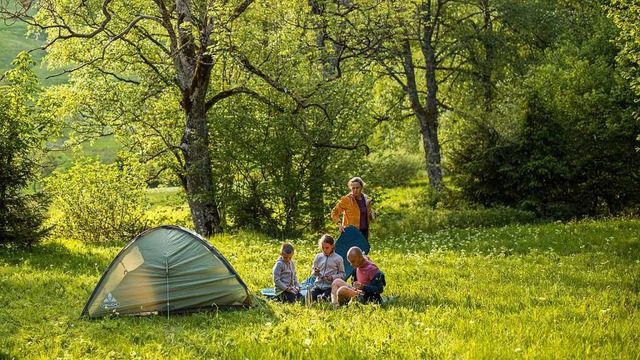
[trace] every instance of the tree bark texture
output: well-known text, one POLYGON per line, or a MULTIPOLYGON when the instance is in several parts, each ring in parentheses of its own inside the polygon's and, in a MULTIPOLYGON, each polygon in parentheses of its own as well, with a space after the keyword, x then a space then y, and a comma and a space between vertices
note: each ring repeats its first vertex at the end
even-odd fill
POLYGON ((408 95, 411 108, 419 123, 425 152, 425 163, 430 185, 435 189, 439 191, 444 188, 441 165, 441 151, 438 136, 438 105, 437 98, 438 86, 436 76, 437 61, 433 44, 433 27, 431 23, 430 5, 423 2, 420 22, 421 26, 420 47, 425 63, 425 81, 427 89, 424 104, 421 100, 416 79, 416 74, 411 44, 407 36, 402 45, 403 68, 406 79, 405 91, 408 95))
POLYGON ((220 215, 216 198, 216 186, 214 182, 209 147, 209 133, 206 114, 207 91, 210 83, 212 57, 206 53, 207 47, 210 43, 210 37, 213 24, 207 24, 213 19, 194 19, 191 12, 192 6, 190 0, 181 0, 176 3, 177 23, 177 38, 172 39, 171 45, 174 65, 176 69, 176 81, 182 96, 181 103, 186 119, 186 124, 180 147, 184 156, 184 166, 183 183, 187 197, 193 222, 198 233, 208 236, 220 231, 220 215), (200 23, 200 43, 198 47, 188 24, 200 23))

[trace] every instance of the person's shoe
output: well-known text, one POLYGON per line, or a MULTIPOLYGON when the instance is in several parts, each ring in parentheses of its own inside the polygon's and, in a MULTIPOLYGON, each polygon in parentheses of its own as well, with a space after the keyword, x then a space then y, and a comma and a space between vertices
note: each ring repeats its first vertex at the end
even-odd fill
POLYGON ((317 301, 319 302, 327 300, 325 298, 325 294, 319 294, 317 297, 317 301))

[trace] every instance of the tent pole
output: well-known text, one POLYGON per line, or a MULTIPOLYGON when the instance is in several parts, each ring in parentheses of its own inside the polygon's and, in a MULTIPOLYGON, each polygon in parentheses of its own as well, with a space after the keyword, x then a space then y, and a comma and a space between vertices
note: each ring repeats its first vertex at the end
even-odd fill
POLYGON ((170 317, 170 310, 169 305, 170 307, 169 292, 169 273, 168 260, 169 259, 165 258, 166 282, 166 291, 167 311, 167 319, 171 318, 170 317))

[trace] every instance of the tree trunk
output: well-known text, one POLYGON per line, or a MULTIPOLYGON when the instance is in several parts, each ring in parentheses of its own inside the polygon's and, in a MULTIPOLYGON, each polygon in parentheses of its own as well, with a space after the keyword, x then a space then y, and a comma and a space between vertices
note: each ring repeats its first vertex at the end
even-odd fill
POLYGON ((441 152, 438 135, 438 115, 439 117, 437 97, 438 88, 436 76, 436 61, 435 50, 432 43, 433 27, 425 25, 423 41, 421 45, 426 67, 425 76, 425 80, 427 88, 426 101, 426 107, 425 111, 418 114, 426 157, 426 167, 430 184, 433 188, 439 191, 444 190, 444 183, 442 178, 441 157, 441 152))
POLYGON ((427 109, 426 113, 421 113, 417 114, 421 129, 423 140, 423 144, 425 151, 426 168, 428 175, 430 185, 435 189, 439 191, 444 190, 444 183, 442 178, 441 161, 441 151, 438 137, 437 118, 437 110, 427 109))
MULTIPOLYGON (((203 235, 208 236, 220 231, 220 217, 217 203, 215 197, 216 193, 211 166, 209 151, 208 130, 204 108, 204 101, 196 101, 200 96, 194 96, 194 101, 191 108, 185 110, 187 123, 181 146, 185 159, 184 177, 186 185, 185 189, 192 218, 197 232, 203 235)), ((206 88, 198 90, 206 92, 206 88)))
POLYGON ((440 146, 438 136, 438 113, 437 94, 438 88, 436 78, 436 64, 435 51, 431 43, 433 28, 429 26, 430 16, 428 12, 430 10, 427 6, 425 16, 423 35, 421 41, 421 49, 424 57, 426 68, 425 75, 425 79, 427 90, 425 105, 421 102, 416 81, 415 68, 413 60, 413 54, 408 37, 403 42, 403 65, 404 71, 407 81, 405 86, 405 90, 409 97, 411 108, 419 123, 423 140, 423 144, 425 152, 425 162, 430 185, 435 189, 439 191, 444 190, 444 185, 442 177, 440 146))
POLYGON ((324 181, 326 174, 326 159, 329 155, 325 148, 316 148, 310 164, 309 189, 309 208, 311 219, 311 229, 315 232, 319 233, 324 228, 325 222, 324 189, 324 181))
POLYGON ((209 45, 210 34, 207 27, 203 27, 201 39, 208 39, 198 47, 189 26, 184 26, 195 23, 191 12, 191 4, 189 0, 176 1, 178 38, 172 40, 173 59, 176 70, 176 82, 182 95, 181 105, 184 111, 186 119, 186 124, 180 147, 185 159, 184 166, 183 183, 194 224, 197 232, 203 235, 208 236, 220 231, 220 216, 216 196, 216 186, 214 182, 209 149, 209 134, 206 113, 206 97, 212 70, 212 56, 205 53, 209 45))

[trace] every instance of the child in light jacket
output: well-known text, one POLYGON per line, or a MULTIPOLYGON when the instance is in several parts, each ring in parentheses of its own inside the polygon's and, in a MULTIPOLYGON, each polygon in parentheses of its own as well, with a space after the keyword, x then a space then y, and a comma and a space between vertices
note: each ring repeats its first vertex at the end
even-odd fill
POLYGON ((328 234, 324 234, 319 240, 319 246, 322 252, 316 255, 313 262, 312 276, 315 276, 316 278, 312 291, 312 301, 329 300, 331 295, 331 285, 334 279, 341 279, 345 276, 345 272, 343 258, 334 252, 335 244, 333 237, 328 234))
POLYGON ((301 299, 300 288, 295 266, 295 262, 292 258, 294 254, 294 249, 292 244, 288 243, 284 243, 281 248, 280 256, 277 260, 273 268, 273 279, 276 296, 280 300, 284 302, 294 302, 301 299))

